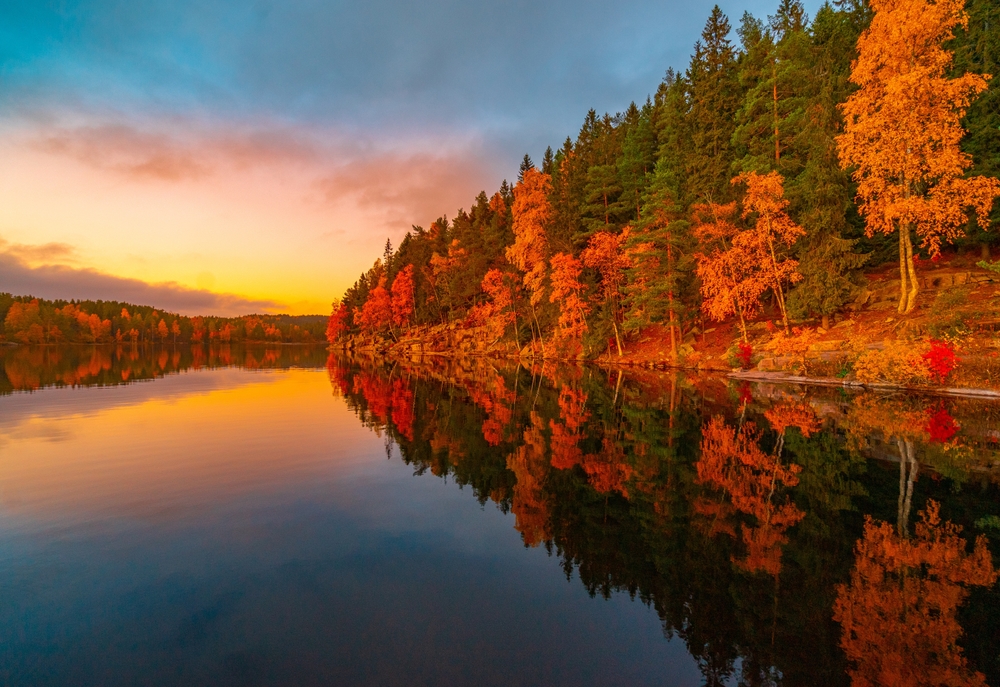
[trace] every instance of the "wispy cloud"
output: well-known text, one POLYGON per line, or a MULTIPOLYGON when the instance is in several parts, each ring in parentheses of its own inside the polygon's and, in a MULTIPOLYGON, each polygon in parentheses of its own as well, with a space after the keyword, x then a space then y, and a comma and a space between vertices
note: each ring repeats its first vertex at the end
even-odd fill
POLYGON ((112 124, 52 130, 37 136, 33 142, 34 147, 47 153, 69 157, 87 166, 116 173, 137 180, 148 179, 166 181, 177 181, 203 177, 212 169, 192 151, 184 148, 166 136, 142 132, 130 126, 112 124))
POLYGON ((166 124, 149 123, 145 130, 133 125, 110 123, 85 126, 40 128, 29 136, 29 146, 46 154, 68 158, 93 169, 140 183, 205 182, 206 177, 224 178, 228 173, 263 168, 293 170, 307 180, 301 190, 302 197, 317 197, 325 204, 335 205, 348 201, 378 219, 385 229, 405 229, 468 205, 476 191, 486 190, 484 181, 494 176, 495 157, 475 136, 449 141, 428 138, 417 143, 381 144, 340 131, 313 132, 268 126, 224 131, 191 123, 178 127, 174 120, 166 124))
POLYGON ((351 198, 363 209, 379 214, 386 225, 393 228, 407 228, 416 223, 428 222, 445 213, 451 214, 459 207, 468 207, 477 191, 482 189, 475 186, 477 181, 491 176, 488 166, 482 162, 487 158, 475 149, 452 154, 414 153, 381 153, 353 161, 323 174, 317 184, 324 199, 332 204, 351 198))
POLYGON ((9 243, 0 239, 0 291, 51 299, 72 299, 115 300, 154 306, 187 315, 212 315, 233 316, 256 312, 279 312, 285 309, 285 305, 272 300, 248 298, 233 294, 217 293, 203 289, 193 289, 173 282, 149 283, 136 279, 118 277, 92 269, 53 264, 31 266, 25 256, 32 254, 41 255, 76 254, 72 247, 61 244, 48 244, 44 246, 27 246, 9 243), (53 246, 59 246, 59 250, 53 251, 53 246))
POLYGON ((52 242, 36 245, 12 243, 0 237, 0 254, 11 256, 27 264, 46 263, 74 263, 78 261, 76 248, 68 244, 60 242, 52 242))

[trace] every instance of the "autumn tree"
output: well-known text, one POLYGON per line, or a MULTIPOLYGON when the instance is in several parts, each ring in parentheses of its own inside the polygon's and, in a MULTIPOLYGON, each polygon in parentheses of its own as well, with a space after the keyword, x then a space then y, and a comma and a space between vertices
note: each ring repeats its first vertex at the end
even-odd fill
POLYGON ((375 288, 370 291, 368 298, 360 310, 355 309, 354 318, 355 324, 360 326, 363 330, 369 333, 376 333, 387 327, 392 319, 392 302, 390 294, 386 287, 386 280, 383 275, 375 288))
POLYGON ((531 168, 524 171, 523 180, 514 188, 513 219, 514 243, 506 249, 507 259, 523 273, 523 283, 527 291, 533 322, 533 339, 541 337, 536 308, 543 301, 548 252, 548 242, 545 228, 552 214, 548 196, 551 191, 551 181, 549 176, 531 168))
POLYGON ((733 179, 733 184, 745 184, 746 194, 743 200, 742 218, 754 220, 752 228, 738 233, 733 240, 734 245, 740 248, 750 257, 752 265, 763 271, 766 276, 762 279, 774 293, 780 310, 786 335, 789 330, 784 283, 799 281, 798 261, 782 256, 782 250, 791 247, 806 232, 787 216, 788 201, 784 197, 783 178, 775 172, 764 174, 749 171, 733 179))
POLYGON ((700 250, 694 255, 697 262, 696 273, 701 283, 701 292, 703 296, 702 309, 712 319, 721 322, 731 315, 737 316, 743 340, 747 340, 746 322, 760 309, 760 297, 767 287, 759 277, 759 265, 754 263, 755 257, 742 246, 735 244, 734 240, 740 231, 734 220, 738 210, 736 203, 721 205, 710 203, 696 206, 692 209, 694 221, 693 231, 700 245, 700 250))
MULTIPOLYGON (((515 515, 515 529, 521 533, 525 546, 534 548, 550 537, 549 510, 544 486, 549 472, 549 463, 547 459, 547 449, 544 434, 545 424, 541 416, 535 412, 530 413, 530 424, 523 433, 523 441, 507 459, 507 468, 515 474, 517 480, 513 490, 512 509, 515 515)), ((528 170, 525 175, 526 179, 534 170, 528 170)))
POLYGON ((468 259, 468 254, 456 238, 449 243, 446 254, 433 253, 430 260, 430 281, 440 307, 447 312, 450 320, 451 313, 455 306, 455 295, 456 289, 453 282, 468 259))
POLYGON ((961 235, 968 221, 968 209, 973 210, 981 227, 987 227, 994 199, 1000 194, 1000 180, 965 174, 973 159, 958 147, 965 133, 960 121, 973 99, 987 87, 987 77, 969 73, 951 78, 948 73, 954 55, 943 45, 954 37, 955 28, 968 26, 964 0, 871 0, 875 13, 870 26, 858 40, 858 57, 852 68, 851 80, 859 89, 841 106, 846 119, 844 132, 838 139, 840 162, 846 168, 854 168, 861 213, 865 216, 867 235, 898 233, 901 288, 898 312, 910 313, 916 305, 918 282, 913 258, 915 238, 934 256, 943 244, 961 235))
POLYGON ((587 248, 582 251, 581 258, 584 265, 597 270, 600 276, 602 299, 608 312, 614 333, 618 355, 622 356, 622 347, 618 324, 622 314, 621 290, 625 280, 625 272, 632 264, 625 252, 624 247, 629 237, 628 228, 617 235, 609 232, 599 232, 590 237, 587 248))
POLYGON ((782 464, 779 451, 769 455, 760 448, 761 433, 750 421, 737 428, 729 427, 722 418, 717 416, 702 427, 701 455, 696 465, 699 482, 725 490, 736 510, 754 517, 757 523, 751 526, 742 525, 742 533, 747 552, 746 557, 735 562, 751 572, 764 571, 776 576, 780 570, 781 546, 788 541, 785 532, 806 515, 786 497, 782 499, 778 491, 779 487, 795 487, 799 481, 800 466, 782 464))
POLYGON ((326 336, 328 343, 334 344, 347 329, 349 315, 348 306, 343 302, 339 300, 335 300, 332 305, 332 311, 327 323, 326 336))
POLYGON ((490 300, 473 308, 470 319, 478 325, 486 326, 495 342, 502 338, 508 326, 514 325, 515 340, 517 337, 517 294, 519 286, 515 276, 495 268, 488 271, 482 280, 481 287, 483 292, 490 300))
POLYGON ((588 308, 582 296, 583 286, 579 279, 582 268, 582 263, 571 255, 564 253, 558 253, 551 258, 551 290, 550 301, 559 305, 557 339, 564 344, 568 344, 578 349, 580 340, 587 329, 586 316, 588 308))
POLYGON ((399 328, 403 328, 410 322, 414 311, 414 290, 413 265, 408 265, 395 275, 391 289, 391 320, 393 325, 399 328))

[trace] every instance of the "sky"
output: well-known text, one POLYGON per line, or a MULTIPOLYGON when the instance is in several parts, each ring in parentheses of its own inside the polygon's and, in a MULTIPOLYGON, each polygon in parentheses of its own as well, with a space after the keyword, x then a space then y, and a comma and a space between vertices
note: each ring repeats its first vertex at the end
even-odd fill
MULTIPOLYGON (((121 299, 187 314, 323 313, 382 252, 387 237, 396 246, 408 229, 470 206, 480 189, 492 194, 504 179, 514 179, 524 153, 539 161, 545 149, 576 135, 588 109, 614 113, 653 94, 667 68, 684 69, 712 5, 680 0, 535 0, 485 3, 466 0, 366 0, 0 0, 0 290, 49 298, 121 299)), ((720 1, 735 28, 744 10, 762 18, 773 12, 778 0, 720 1)))

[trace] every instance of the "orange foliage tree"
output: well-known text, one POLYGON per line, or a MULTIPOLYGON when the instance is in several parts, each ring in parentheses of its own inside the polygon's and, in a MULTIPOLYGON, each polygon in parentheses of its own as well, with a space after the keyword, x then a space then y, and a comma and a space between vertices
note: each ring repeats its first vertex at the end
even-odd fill
POLYGON ((452 309, 455 305, 453 295, 454 289, 452 284, 456 274, 460 271, 467 261, 467 251, 461 247, 459 240, 455 239, 448 246, 447 254, 443 256, 435 252, 430 259, 430 276, 429 281, 439 305, 442 310, 447 310, 450 319, 452 309))
POLYGON ((918 287, 913 256, 913 232, 932 254, 937 254, 942 243, 961 234, 968 222, 967 209, 974 209, 980 226, 986 229, 994 198, 1000 194, 1000 180, 980 176, 964 177, 965 171, 973 164, 970 156, 959 149, 964 133, 961 120, 973 99, 987 88, 987 77, 968 73, 954 79, 949 76, 954 54, 943 45, 954 37, 954 28, 968 26, 964 0, 872 0, 873 20, 858 42, 858 57, 852 66, 851 81, 859 87, 841 107, 845 118, 845 132, 837 139, 841 166, 854 169, 861 212, 865 217, 867 234, 898 232, 901 288, 898 312, 907 314, 915 307, 918 287))
POLYGON ((761 272, 757 278, 771 289, 777 299, 786 335, 789 329, 783 283, 801 280, 801 275, 798 271, 798 261, 781 255, 782 249, 792 246, 798 238, 805 235, 805 230, 793 222, 786 212, 789 202, 784 196, 783 179, 778 173, 759 174, 755 172, 747 172, 731 180, 733 184, 746 184, 746 194, 743 201, 742 218, 754 220, 752 228, 738 233, 732 242, 750 256, 752 266, 761 272))
POLYGON ((513 490, 512 509, 515 515, 515 527, 521 534, 525 545, 531 547, 537 546, 549 537, 549 515, 544 486, 548 473, 548 464, 546 460, 546 446, 543 432, 545 425, 539 413, 531 412, 530 416, 531 424, 523 433, 523 442, 507 460, 507 466, 515 475, 517 480, 513 490))
POLYGON ((392 302, 390 294, 386 287, 386 278, 382 276, 376 287, 371 290, 366 301, 360 311, 356 309, 354 317, 355 324, 360 326, 365 332, 374 333, 384 330, 392 320, 392 302))
POLYGON ((693 232, 700 244, 700 251, 694 255, 697 263, 696 273, 700 281, 703 298, 702 309, 712 319, 721 322, 734 313, 738 319, 743 339, 747 340, 746 321, 755 315, 760 306, 760 297, 766 288, 758 277, 756 267, 753 263, 754 257, 741 246, 734 245, 733 241, 739 232, 734 220, 737 210, 735 202, 724 205, 710 203, 696 206, 692 210, 694 222, 693 232))
POLYGON ((585 316, 589 307, 581 296, 583 286, 579 279, 582 268, 580 261, 571 255, 564 253, 558 253, 551 258, 551 280, 552 286, 550 301, 559 305, 559 312, 557 338, 561 345, 571 353, 580 348, 580 340, 587 329, 585 316))
POLYGON ((506 249, 506 258, 523 273, 523 283, 528 293, 533 322, 532 338, 541 338, 536 309, 544 298, 544 285, 549 247, 545 228, 553 213, 548 199, 552 188, 550 176, 531 168, 524 172, 522 181, 514 188, 514 201, 512 209, 515 242, 506 249))
POLYGON ((478 324, 486 326, 495 342, 502 338, 508 326, 514 324, 515 339, 517 339, 516 317, 517 313, 516 305, 519 286, 513 275, 494 268, 487 271, 482 281, 481 287, 483 291, 489 298, 488 302, 476 306, 470 314, 470 319, 478 324))
POLYGON ((395 276, 391 289, 391 321, 394 326, 401 328, 405 327, 410 321, 414 312, 414 290, 413 265, 408 265, 395 276))
POLYGON ((569 384, 562 384, 558 398, 561 423, 550 419, 551 439, 551 465, 558 469, 569 469, 583 461, 583 453, 579 446, 582 425, 589 419, 590 415, 586 410, 587 393, 569 384))
POLYGON ((195 317, 191 319, 192 330, 191 339, 192 343, 201 343, 203 340, 206 333, 205 320, 201 317, 195 317))
POLYGON ((621 288, 625 281, 625 270, 632 266, 632 262, 625 253, 624 246, 629 237, 629 229, 627 228, 618 234, 603 231, 595 233, 589 240, 587 248, 582 251, 581 256, 583 264, 598 271, 601 278, 601 290, 604 302, 608 308, 616 343, 617 351, 620 357, 622 353, 621 337, 619 333, 618 322, 621 317, 621 288))
POLYGON ((332 311, 327 323, 326 334, 327 341, 332 344, 346 331, 348 324, 348 307, 345 303, 335 300, 332 305, 332 311))
POLYGON ((610 432, 606 432, 602 444, 602 451, 597 454, 588 454, 583 457, 583 469, 587 473, 591 486, 599 493, 607 494, 615 490, 628 499, 629 495, 627 484, 635 476, 635 471, 627 461, 625 454, 620 442, 610 432))
POLYGON ((912 538, 901 537, 889 523, 866 520, 863 537, 857 544, 849 585, 838 585, 833 617, 843 628, 841 644, 852 666, 850 672, 853 686, 891 685, 895 687, 986 686, 985 676, 969 667, 958 643, 963 631, 956 618, 957 609, 967 597, 969 586, 991 586, 998 580, 985 537, 979 535, 971 555, 957 525, 941 521, 937 502, 929 501, 912 538))

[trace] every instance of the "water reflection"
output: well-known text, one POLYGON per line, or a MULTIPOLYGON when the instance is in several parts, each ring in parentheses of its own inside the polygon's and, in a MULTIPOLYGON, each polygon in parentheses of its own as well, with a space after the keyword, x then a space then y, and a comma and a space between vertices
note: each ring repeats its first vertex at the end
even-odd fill
MULTIPOLYGON (((1000 540, 1000 404, 742 383, 691 374, 434 358, 393 362, 343 357, 309 347, 85 347, 0 349, 0 499, 8 530, 22 520, 62 529, 103 522, 98 551, 120 546, 116 522, 183 523, 184 532, 155 550, 176 552, 198 540, 198 564, 221 569, 199 583, 226 590, 217 606, 239 608, 229 629, 256 626, 298 604, 330 612, 308 611, 315 637, 299 637, 297 675, 336 675, 361 652, 381 666, 422 655, 425 682, 463 684, 462 675, 479 674, 481 683, 536 684, 544 666, 547 684, 594 681, 625 684, 624 667, 637 671, 632 683, 682 683, 678 658, 654 666, 651 645, 594 646, 592 633, 574 654, 557 634, 584 633, 577 606, 551 603, 557 594, 540 573, 505 597, 499 589, 534 557, 551 554, 569 580, 561 588, 613 600, 633 598, 651 607, 664 635, 694 660, 704 685, 1000 685, 1000 594, 993 560, 1000 540), (412 531, 420 518, 474 535, 482 549, 497 552, 485 565, 412 531), (498 627, 525 628, 516 599, 544 611, 545 625, 498 634, 498 627), (385 488, 371 476, 394 466, 407 470, 407 481, 385 488), (113 394, 68 390, 20 395, 49 386, 117 386, 113 394), (338 514, 329 524, 322 520, 324 491, 337 494, 338 514), (295 582, 257 568, 270 556, 295 582), (441 661, 436 638, 447 636, 451 663, 441 661), (296 370, 280 374, 251 374, 226 368, 296 370), (487 655, 500 672, 474 673, 487 655), (413 502, 415 490, 439 486, 434 495, 413 502), (387 522, 384 536, 357 521, 387 522), (341 638, 347 626, 359 628, 357 641, 341 638), (503 549, 502 526, 518 548, 503 549), (338 561, 336 574, 313 551, 338 561), (369 639, 385 631, 394 640, 380 644, 369 639), (392 458, 374 461, 361 445, 392 458), (508 657, 531 655, 520 667, 508 657), (428 622, 441 634, 419 633, 428 622), (450 510, 461 500, 472 512, 450 510)), ((59 608, 88 608, 82 598, 63 591, 59 608)), ((174 613, 183 593, 152 594, 174 613)), ((376 685, 375 672, 361 670, 346 682, 376 685)), ((142 556, 107 578, 127 582, 142 556)), ((278 641, 258 628, 258 642, 274 655, 278 641)), ((3 572, 12 564, 0 546, 0 583, 15 590, 3 572)), ((264 681, 281 684, 281 670, 264 681)))
POLYGON ((21 391, 32 391, 51 386, 113 386, 154 379, 187 370, 211 369, 234 366, 249 370, 300 367, 321 367, 328 355, 324 347, 315 346, 220 345, 216 346, 154 345, 139 346, 81 345, 77 346, 0 346, 0 395, 21 391))
POLYGON ((406 463, 471 488, 478 499, 511 511, 525 547, 543 546, 560 558, 568 576, 575 572, 593 596, 625 592, 655 606, 667 636, 680 636, 700 665, 706 684, 815 684, 894 685, 969 684, 998 684, 1000 639, 964 636, 958 612, 972 588, 981 587, 973 614, 979 618, 1000 612, 988 539, 976 538, 973 523, 997 511, 999 406, 982 401, 929 399, 742 384, 684 374, 619 373, 579 367, 521 366, 482 361, 449 362, 439 359, 390 364, 333 356, 328 362, 331 383, 365 423, 398 445, 406 463), (879 592, 900 587, 897 597, 881 598, 879 592), (911 511, 924 513, 911 533, 911 511), (894 645, 891 652, 871 644, 877 639, 894 645), (923 624, 940 624, 932 638, 923 624), (966 523, 969 535, 950 519, 966 523))

